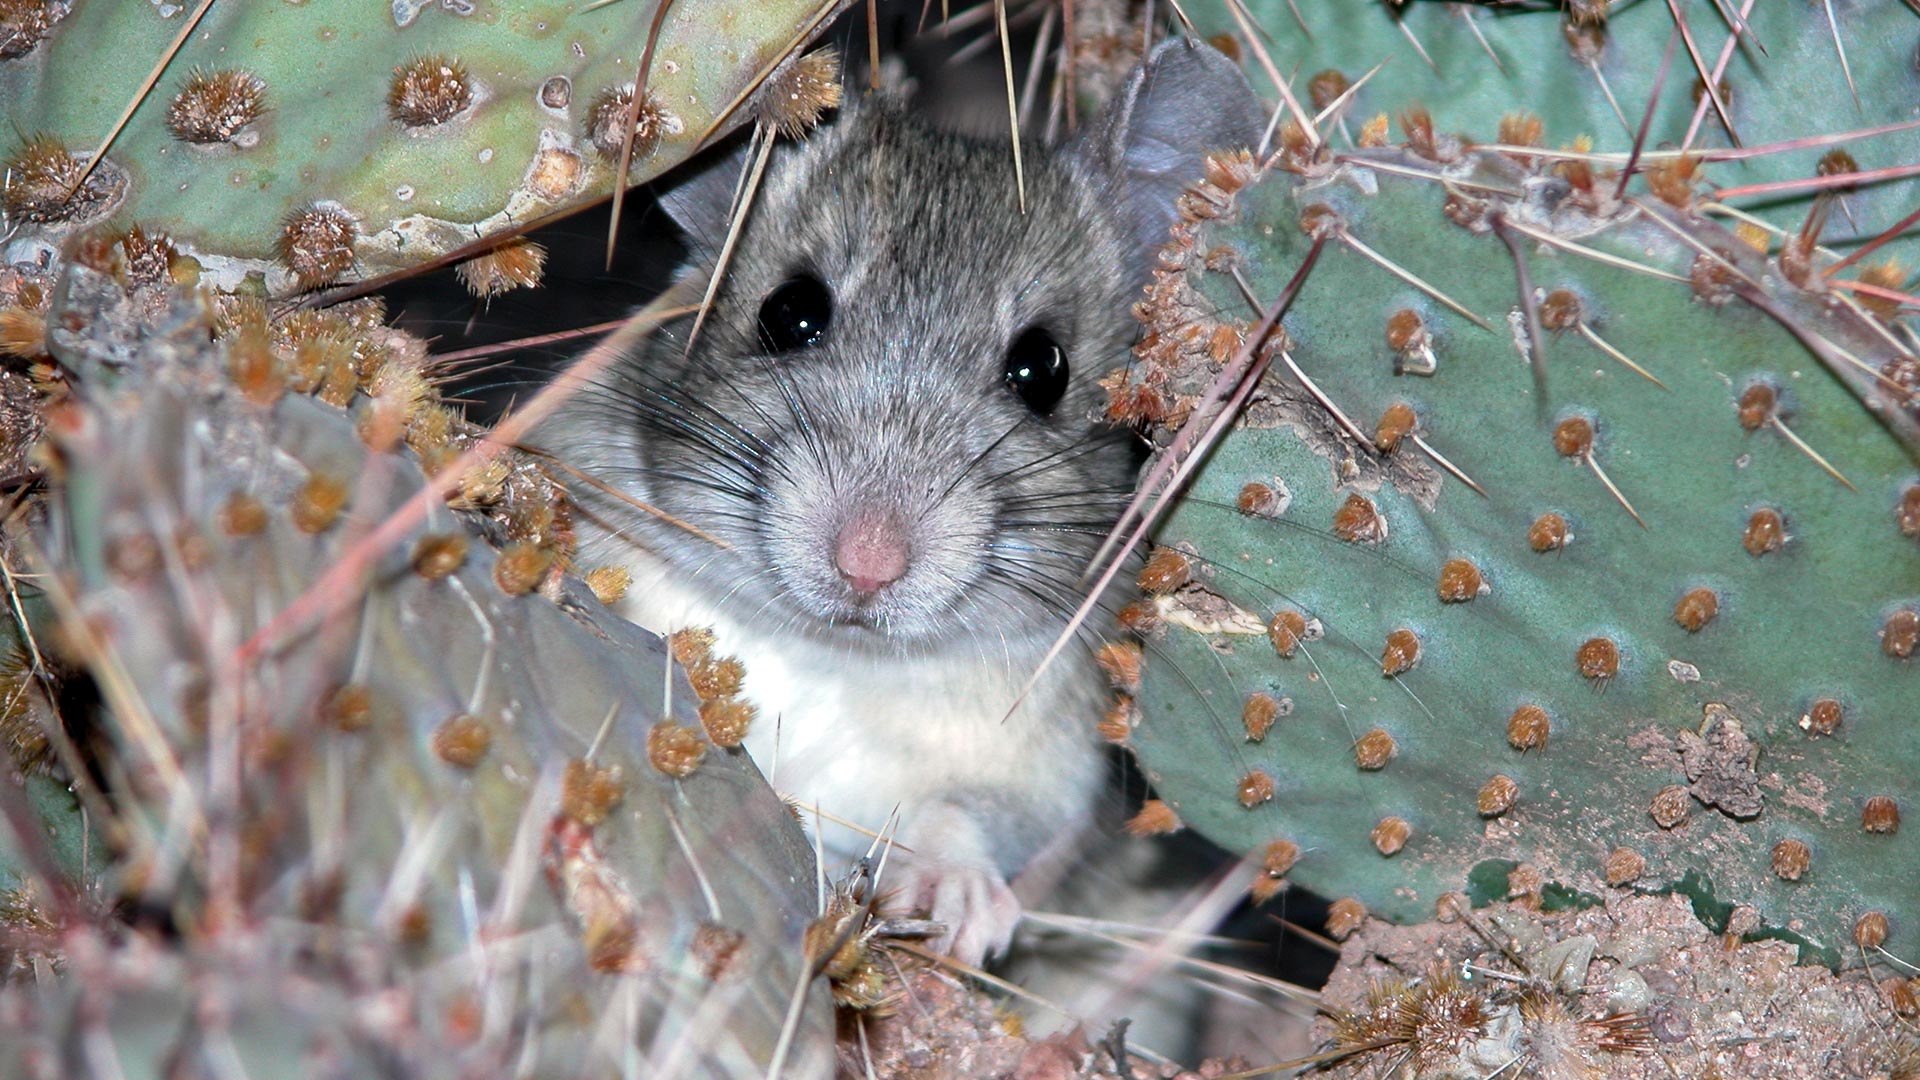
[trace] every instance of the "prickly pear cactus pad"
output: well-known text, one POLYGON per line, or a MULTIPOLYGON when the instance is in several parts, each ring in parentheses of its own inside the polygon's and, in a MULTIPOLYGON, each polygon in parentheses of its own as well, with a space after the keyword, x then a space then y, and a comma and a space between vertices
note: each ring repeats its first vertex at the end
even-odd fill
POLYGON ((1612 888, 1686 890, 1712 922, 1749 905, 1766 933, 1803 943, 1825 960, 1859 957, 1853 939, 1908 955, 1920 950, 1920 831, 1911 826, 1920 756, 1914 725, 1920 683, 1920 477, 1912 435, 1920 410, 1911 326, 1827 286, 1829 255, 1755 230, 1738 237, 1699 215, 1681 165, 1658 165, 1617 200, 1613 175, 1464 146, 1414 121, 1410 145, 1314 154, 1294 140, 1262 179, 1247 158, 1222 159, 1192 196, 1141 313, 1149 328, 1134 369, 1114 383, 1117 410, 1178 422, 1318 245, 1260 388, 1160 533, 1131 622, 1150 631, 1142 717, 1130 743, 1179 820, 1266 863, 1255 892, 1268 895, 1290 880, 1397 920, 1427 917, 1448 892, 1580 905, 1612 888))
MULTIPOLYGON (((1920 163, 1920 131, 1911 126, 1920 89, 1920 14, 1910 4, 1872 0, 1812 0, 1802 3, 1665 0, 1627 4, 1590 0, 1529 4, 1449 3, 1432 0, 1204 0, 1183 5, 1203 34, 1233 34, 1243 42, 1253 24, 1277 71, 1293 76, 1293 91, 1309 109, 1320 110, 1380 65, 1340 111, 1347 134, 1357 137, 1367 118, 1417 105, 1429 109, 1439 130, 1468 132, 1485 141, 1511 141, 1496 128, 1504 115, 1526 112, 1539 116, 1550 145, 1564 146, 1585 135, 1604 147, 1625 149, 1644 118, 1670 35, 1685 23, 1649 127, 1647 147, 1735 154, 1711 172, 1715 183, 1729 186, 1815 177, 1826 154, 1840 148, 1854 160, 1851 169, 1835 159, 1825 171, 1884 170, 1920 163), (1235 20, 1232 8, 1244 2, 1252 20, 1235 20), (1728 48, 1735 24, 1744 32, 1739 47, 1728 48), (1710 73, 1717 95, 1703 94, 1710 73)), ((1828 219, 1824 241, 1835 244, 1870 239, 1915 209, 1910 185, 1881 179, 1856 184, 1828 219)), ((1812 192, 1803 189, 1732 200, 1784 227, 1799 227, 1812 192)), ((1920 238, 1908 234, 1890 249, 1910 267, 1920 260, 1920 238)), ((1254 84, 1271 98, 1275 87, 1249 56, 1254 84)))
MULTIPOLYGON (((221 288, 234 289, 252 274, 274 295, 421 265, 499 233, 607 195, 617 170, 634 81, 661 2, 520 4, 412 1, 366 4, 213 3, 83 185, 80 172, 198 6, 81 0, 6 5, 45 10, 35 35, 13 35, 0 59, 0 99, 7 103, 5 213, 14 233, 6 261, 23 262, 79 229, 113 220, 168 233, 221 288)), ((833 0, 766 0, 750 4, 678 0, 661 20, 634 126, 630 178, 637 182, 658 174, 752 113, 741 101, 813 34, 837 5, 833 0)))
POLYGON ((22 1036, 0 1040, 0 1074, 108 1076, 99 1053, 112 1053, 128 1076, 235 1069, 249 1075, 598 1075, 680 1061, 690 1075, 764 1075, 784 1037, 793 1075, 825 1076, 831 1022, 824 986, 807 987, 802 937, 816 913, 811 852, 794 819, 736 746, 725 688, 692 685, 663 643, 613 616, 559 566, 555 541, 517 538, 565 531, 535 500, 514 508, 509 469, 476 478, 460 505, 492 502, 497 549, 445 506, 372 564, 358 600, 310 631, 249 652, 252 637, 424 481, 403 430, 445 422, 423 398, 420 362, 391 332, 340 324, 331 354, 371 360, 365 391, 307 397, 265 373, 263 326, 235 329, 180 292, 156 315, 108 272, 73 264, 55 300, 51 350, 78 378, 50 422, 63 482, 32 545, 44 554, 47 598, 60 618, 41 635, 92 672, 105 703, 108 750, 86 788, 110 818, 92 822, 111 848, 109 870, 75 890, 43 880, 29 894, 60 966, 0 1002, 22 1036), (151 936, 87 911, 93 895, 143 913, 170 932, 151 936))

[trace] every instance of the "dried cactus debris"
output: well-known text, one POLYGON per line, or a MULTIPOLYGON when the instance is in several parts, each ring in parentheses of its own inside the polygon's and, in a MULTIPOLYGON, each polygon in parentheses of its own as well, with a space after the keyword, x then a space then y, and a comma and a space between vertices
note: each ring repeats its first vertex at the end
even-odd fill
POLYGON ((1604 906, 1547 916, 1518 904, 1497 904, 1466 919, 1398 927, 1371 920, 1345 940, 1341 961, 1326 989, 1318 1034, 1340 1058, 1329 1067, 1333 1076, 1371 1076, 1397 1060, 1420 1077, 1480 1076, 1500 1063, 1524 1076, 1638 1079, 1669 1076, 1776 1077, 1880 1077, 1913 1035, 1875 984, 1876 973, 1797 965, 1791 944, 1715 936, 1680 896, 1614 894, 1604 906))

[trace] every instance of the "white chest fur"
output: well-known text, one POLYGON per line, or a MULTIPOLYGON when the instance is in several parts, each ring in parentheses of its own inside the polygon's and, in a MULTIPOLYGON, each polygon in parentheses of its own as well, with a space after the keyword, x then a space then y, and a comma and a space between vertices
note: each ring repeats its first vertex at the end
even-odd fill
POLYGON ((617 612, 662 635, 686 627, 712 627, 719 653, 737 656, 745 665, 744 693, 759 710, 745 747, 778 791, 797 802, 807 818, 819 807, 823 843, 841 857, 860 853, 895 810, 909 835, 919 811, 937 802, 987 807, 1008 833, 990 837, 992 860, 1009 873, 1058 834, 1081 825, 1101 777, 1101 757, 1091 735, 1104 687, 1083 649, 1069 648, 1016 711, 1008 712, 1048 643, 960 637, 940 655, 904 657, 840 649, 796 633, 781 634, 736 617, 713 602, 706 590, 680 581, 681 570, 629 548, 624 559, 634 578, 617 612))

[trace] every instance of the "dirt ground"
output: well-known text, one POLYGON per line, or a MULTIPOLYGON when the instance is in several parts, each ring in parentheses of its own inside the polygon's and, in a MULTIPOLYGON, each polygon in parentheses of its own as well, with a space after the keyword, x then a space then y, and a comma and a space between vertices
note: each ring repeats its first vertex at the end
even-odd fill
POLYGON ((1781 941, 1743 941, 1708 931, 1681 898, 1621 893, 1591 909, 1546 915, 1515 902, 1404 928, 1369 920, 1346 941, 1309 1034, 1298 1017, 1247 997, 1231 1012, 1212 1005, 1203 1010, 1215 1034, 1290 1031, 1286 1053, 1323 1059, 1313 1065, 1264 1072, 1285 1061, 1255 1037, 1234 1058, 1211 1058, 1192 1071, 1147 1057, 1105 1031, 1078 1029, 1030 1039, 1005 998, 919 964, 901 965, 906 981, 891 1015, 867 1015, 843 1025, 844 1076, 895 1080, 1205 1080, 1253 1073, 1375 1080, 1491 1080, 1526 1077, 1547 1080, 1920 1080, 1920 986, 1886 956, 1862 952, 1873 963, 1839 972, 1797 962, 1796 946, 1781 941))

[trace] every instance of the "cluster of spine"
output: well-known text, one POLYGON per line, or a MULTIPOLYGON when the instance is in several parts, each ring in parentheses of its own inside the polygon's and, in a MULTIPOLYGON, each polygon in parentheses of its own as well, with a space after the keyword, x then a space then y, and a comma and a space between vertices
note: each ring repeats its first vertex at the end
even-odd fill
POLYGON ((736 698, 741 666, 686 639, 669 647, 599 607, 624 584, 604 571, 587 584, 562 573, 571 537, 555 488, 532 459, 510 454, 474 470, 398 539, 368 548, 380 525, 481 437, 440 403, 422 344, 384 326, 368 301, 270 321, 259 302, 141 281, 139 247, 119 236, 79 253, 50 304, 45 364, 66 370, 37 461, 50 485, 44 523, 10 522, 7 551, 36 553, 27 640, 4 672, 16 689, 32 690, 42 671, 99 687, 100 712, 54 716, 49 698, 28 697, 4 717, 12 766, 29 776, 35 822, 0 841, 4 966, 42 983, 0 990, 0 1006, 26 1035, 0 1047, 6 1075, 102 1076, 82 1044, 113 1048, 129 1075, 232 1057, 253 1076, 312 1075, 316 1065, 415 1077, 492 1074, 529 1065, 570 1075, 680 1057, 709 1075, 761 1075, 786 1034, 794 1075, 822 1075, 831 1053, 827 988, 802 991, 814 899, 812 856, 795 820, 736 747, 751 716, 736 698), (182 932, 147 942, 103 905, 165 913, 182 932), (92 862, 83 865, 53 841, 90 825, 92 862), (329 570, 364 558, 340 588, 315 590, 329 570))

